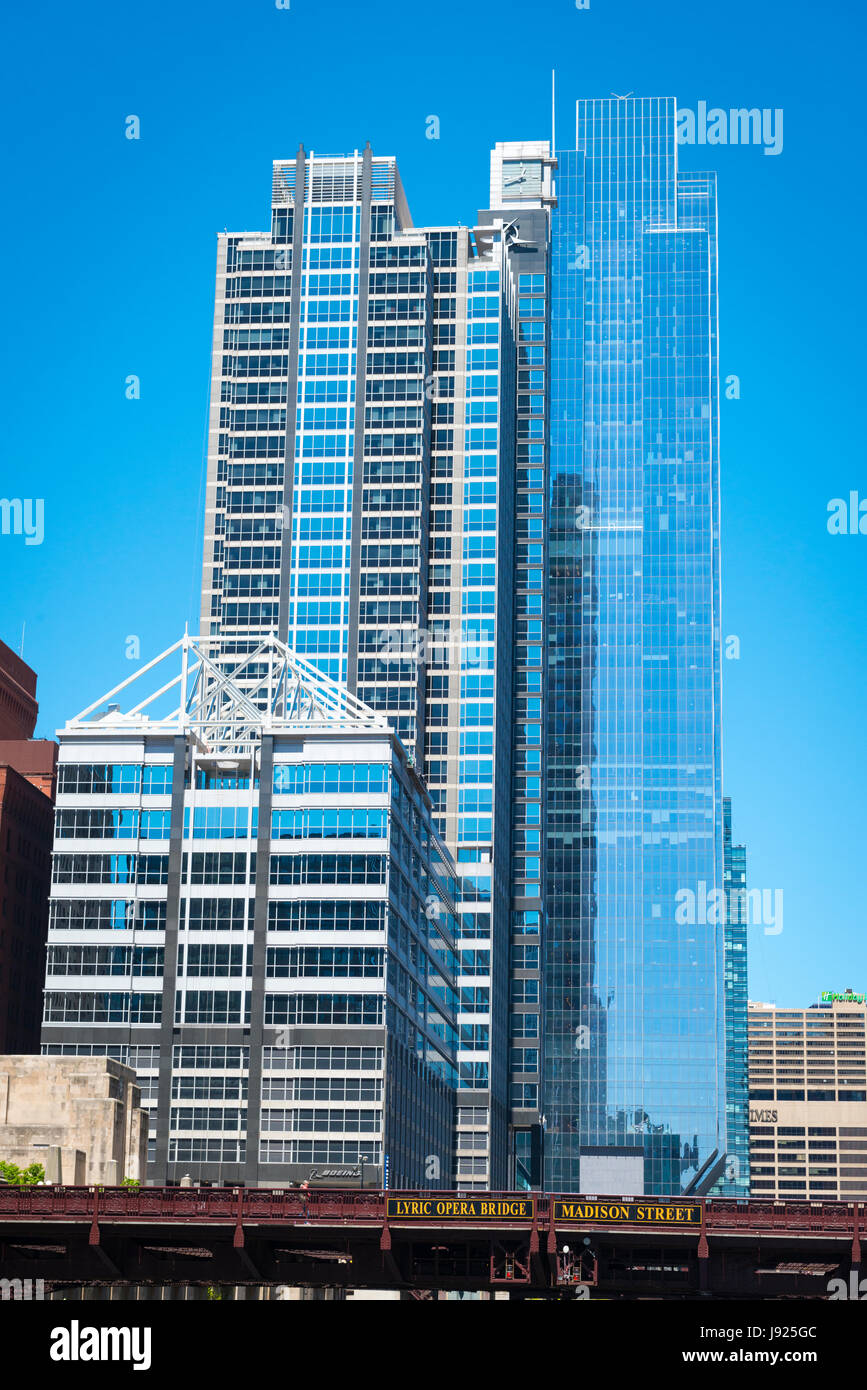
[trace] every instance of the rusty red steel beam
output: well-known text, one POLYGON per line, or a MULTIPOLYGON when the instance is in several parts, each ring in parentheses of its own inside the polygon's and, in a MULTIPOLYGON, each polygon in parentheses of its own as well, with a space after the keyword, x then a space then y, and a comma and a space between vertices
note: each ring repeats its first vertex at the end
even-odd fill
MULTIPOLYGON (((386 1197, 467 1199, 467 1194, 417 1190, 385 1193, 359 1190, 240 1188, 183 1188, 39 1187, 23 1188, 0 1186, 0 1221, 87 1221, 95 1233, 100 1225, 127 1221, 163 1223, 233 1224, 240 1233, 245 1223, 351 1225, 367 1224, 381 1228, 402 1223, 386 1216, 386 1197)), ((712 1199, 689 1199, 692 1205, 698 1201, 702 1209, 701 1236, 745 1232, 759 1234, 803 1234, 849 1237, 856 1243, 864 1226, 864 1212, 855 1202, 826 1202, 712 1199)), ((472 1194, 483 1199, 533 1200, 533 1217, 504 1220, 491 1218, 468 1222, 449 1220, 449 1226, 471 1225, 479 1229, 530 1229, 537 1242, 540 1229, 548 1232, 548 1246, 555 1228, 585 1224, 580 1221, 566 1222, 553 1217, 554 1201, 587 1202, 587 1197, 524 1193, 472 1194)), ((637 1222, 600 1220, 587 1224, 598 1231, 637 1230, 637 1222)), ((639 1201, 644 1205, 670 1206, 677 1198, 603 1198, 607 1205, 639 1201)), ((643 1224, 640 1229, 660 1231, 662 1226, 643 1224)), ((677 1234, 689 1234, 689 1228, 678 1227, 677 1234)))

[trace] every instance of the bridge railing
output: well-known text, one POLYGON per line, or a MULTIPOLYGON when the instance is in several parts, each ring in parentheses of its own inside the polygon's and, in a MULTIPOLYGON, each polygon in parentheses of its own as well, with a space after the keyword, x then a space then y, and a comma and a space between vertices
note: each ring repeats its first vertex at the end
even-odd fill
POLYGON ((23 1187, 11 1186, 0 1186, 0 1217, 23 1217, 27 1216, 42 1217, 88 1217, 92 1215, 94 1188, 88 1187, 37 1186, 23 1187))
POLYGON ((708 1231, 737 1230, 748 1229, 754 1231, 797 1230, 816 1234, 827 1233, 849 1233, 854 1231, 855 1204, 844 1202, 814 1202, 805 1200, 780 1202, 764 1199, 714 1199, 706 1201, 706 1222, 708 1231))
MULTIPOLYGON (((387 1192, 363 1189, 120 1187, 0 1186, 0 1219, 62 1221, 90 1220, 153 1223, 235 1223, 239 1222, 287 1224, 320 1223, 331 1225, 382 1224, 386 1219, 386 1197, 437 1198, 533 1199, 537 1223, 549 1225, 554 1201, 587 1201, 570 1195, 494 1192, 476 1193, 394 1189, 387 1192)), ((867 1226, 867 1204, 841 1201, 815 1202, 800 1200, 780 1202, 769 1199, 716 1199, 699 1199, 705 1210, 705 1226, 708 1233, 784 1232, 836 1236, 855 1234, 856 1225, 863 1235, 867 1226)), ((605 1201, 670 1205, 675 1198, 605 1198, 605 1201)), ((529 1217, 492 1223, 529 1225, 529 1217)), ((609 1228, 605 1221, 593 1225, 609 1228)))

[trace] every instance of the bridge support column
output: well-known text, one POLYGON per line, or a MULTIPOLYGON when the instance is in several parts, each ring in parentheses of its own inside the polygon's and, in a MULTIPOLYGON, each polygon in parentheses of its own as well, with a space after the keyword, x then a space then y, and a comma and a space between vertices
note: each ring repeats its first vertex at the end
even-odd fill
POLYGON ((849 1278, 856 1292, 857 1297, 860 1286, 861 1249, 860 1228, 861 1204, 857 1201, 853 1205, 853 1218, 854 1226, 851 1253, 851 1268, 854 1274, 854 1279, 849 1278))
POLYGON ((98 1246, 100 1242, 100 1234, 98 1221, 99 1209, 99 1191, 98 1187, 94 1187, 93 1192, 93 1208, 92 1219, 88 1241, 89 1245, 94 1246, 98 1246))
POLYGON ((701 1227, 697 1252, 698 1257, 699 1289, 702 1294, 707 1294, 709 1290, 709 1250, 706 1231, 706 1206, 703 1202, 701 1210, 701 1227))
POLYGON ((400 1283, 402 1281, 399 1269, 392 1253, 392 1239, 387 1217, 383 1221, 383 1225, 380 1240, 380 1247, 384 1269, 386 1270, 390 1278, 400 1283))

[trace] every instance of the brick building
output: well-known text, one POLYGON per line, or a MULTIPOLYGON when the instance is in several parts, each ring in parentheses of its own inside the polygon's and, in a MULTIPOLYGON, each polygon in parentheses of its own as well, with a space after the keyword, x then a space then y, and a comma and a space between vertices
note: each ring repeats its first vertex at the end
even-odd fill
POLYGON ((53 741, 32 738, 38 710, 35 672, 0 641, 0 1054, 38 1052, 47 925, 57 748, 53 741))
POLYGON ((34 732, 38 709, 36 698, 36 673, 4 643, 0 640, 0 741, 30 739, 34 732))

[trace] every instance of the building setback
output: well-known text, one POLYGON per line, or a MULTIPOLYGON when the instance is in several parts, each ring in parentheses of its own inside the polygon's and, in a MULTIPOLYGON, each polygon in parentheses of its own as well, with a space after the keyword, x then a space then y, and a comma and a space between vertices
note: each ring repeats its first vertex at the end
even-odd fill
POLYGON ((451 1186, 455 1137, 456 1027, 454 868, 431 824, 429 796, 386 721, 270 638, 231 671, 219 645, 186 637, 135 676, 133 714, 101 701, 60 730, 59 782, 42 1050, 52 1055, 110 1056, 135 1068, 150 1115, 149 1180, 159 1183, 195 1180, 253 1185, 350 1175, 371 1185, 451 1186), (156 691, 142 699, 141 678, 156 666, 156 691), (164 683, 176 665, 168 710, 164 683))
POLYGON ((867 1197, 867 1072, 865 1066, 865 1026, 867 1011, 863 994, 825 992, 819 1002, 805 1009, 786 1009, 763 1003, 749 1003, 750 1196, 756 1197, 834 1199, 850 1201, 867 1197))

